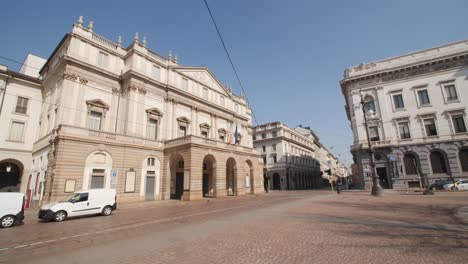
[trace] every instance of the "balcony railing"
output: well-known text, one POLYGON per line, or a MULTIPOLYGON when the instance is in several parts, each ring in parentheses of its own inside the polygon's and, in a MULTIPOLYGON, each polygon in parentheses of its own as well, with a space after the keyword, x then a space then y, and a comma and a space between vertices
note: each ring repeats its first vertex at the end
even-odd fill
POLYGON ((139 137, 131 136, 115 133, 103 131, 95 130, 91 130, 86 128, 70 126, 66 125, 62 125, 59 127, 58 134, 60 136, 76 136, 86 138, 90 140, 95 140, 103 142, 103 143, 114 142, 124 143, 150 147, 159 148, 163 148, 163 142, 159 141, 151 140, 139 137))
POLYGON ((117 49, 117 47, 118 45, 111 41, 95 33, 92 33, 92 39, 93 39, 99 42, 104 45, 113 49, 117 49))
POLYGON ((170 140, 166 141, 165 143, 165 147, 171 147, 178 146, 186 144, 194 144, 207 145, 239 151, 253 153, 255 153, 255 149, 237 145, 228 144, 224 142, 216 140, 192 135, 187 136, 170 140))

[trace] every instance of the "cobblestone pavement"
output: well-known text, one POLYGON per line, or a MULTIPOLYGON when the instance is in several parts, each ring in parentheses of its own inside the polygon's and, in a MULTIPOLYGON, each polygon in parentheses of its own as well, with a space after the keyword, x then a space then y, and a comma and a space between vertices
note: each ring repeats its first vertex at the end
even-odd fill
POLYGON ((346 191, 339 195, 326 191, 298 191, 294 192, 279 192, 263 195, 189 202, 169 201, 150 203, 122 208, 109 217, 90 217, 71 220, 60 223, 40 223, 30 220, 23 226, 0 230, 0 262, 17 263, 215 263, 436 263, 468 263, 468 226, 454 216, 458 208, 468 205, 468 192, 445 192, 430 196, 424 196, 418 193, 406 193, 387 192, 384 197, 371 197, 368 192, 346 191))

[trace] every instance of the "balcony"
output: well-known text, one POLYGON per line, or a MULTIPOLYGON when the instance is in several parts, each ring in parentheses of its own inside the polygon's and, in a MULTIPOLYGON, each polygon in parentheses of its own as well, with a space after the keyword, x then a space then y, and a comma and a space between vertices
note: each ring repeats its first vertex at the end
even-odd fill
MULTIPOLYGON (((391 140, 381 140, 379 141, 371 141, 372 147, 388 147, 392 145, 393 144, 391 140)), ((367 141, 358 141, 360 142, 353 145, 351 145, 351 150, 362 149, 368 149, 368 145, 367 141)))
POLYGON ((218 140, 201 137, 192 135, 187 136, 166 141, 165 142, 164 147, 167 148, 185 145, 188 144, 195 144, 215 147, 228 149, 236 151, 246 152, 254 154, 256 154, 256 153, 255 149, 237 145, 228 144, 224 142, 218 140))
POLYGON ((149 147, 159 149, 163 149, 163 142, 146 139, 139 137, 125 135, 116 133, 108 132, 104 131, 92 130, 86 128, 70 126, 66 125, 60 125, 57 131, 57 136, 70 137, 77 137, 86 139, 86 140, 99 142, 104 144, 107 143, 132 144, 130 145, 149 147))

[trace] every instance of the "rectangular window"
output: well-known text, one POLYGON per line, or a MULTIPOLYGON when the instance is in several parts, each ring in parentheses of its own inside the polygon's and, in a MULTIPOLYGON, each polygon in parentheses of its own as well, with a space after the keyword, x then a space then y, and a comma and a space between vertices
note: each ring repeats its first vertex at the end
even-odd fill
POLYGON ((272 137, 277 137, 277 131, 273 131, 272 133, 272 137))
POLYGON ((431 119, 426 119, 424 120, 424 124, 427 136, 435 136, 437 135, 437 131, 435 123, 435 119, 433 118, 429 118, 431 119))
POLYGON ((262 151, 265 152, 266 152, 266 146, 262 146, 262 151))
POLYGON ((266 134, 262 134, 262 139, 265 139, 266 138, 266 134))
POLYGON ((98 60, 98 65, 102 67, 107 67, 108 65, 108 54, 105 53, 100 51, 98 55, 97 62, 98 60))
POLYGON ((458 100, 458 97, 455 86, 454 84, 448 84, 450 85, 445 85, 444 87, 447 100, 448 101, 453 101, 458 100))
POLYGON ((272 144, 272 150, 275 151, 276 151, 276 144, 272 144))
POLYGON ((203 95, 202 93, 203 98, 208 100, 208 89, 204 88, 203 89, 203 95))
POLYGON ((101 130, 102 114, 102 113, 94 111, 91 111, 89 115, 89 123, 90 127, 89 128, 93 130, 101 130))
POLYGON ((93 189, 104 188, 104 187, 105 169, 93 169, 92 173, 90 189, 93 189))
POLYGON ((238 113, 239 113, 239 106, 236 102, 235 107, 235 112, 238 113))
POLYGON ((181 137, 185 137, 187 132, 187 128, 184 126, 179 126, 179 135, 177 136, 181 137))
POLYGON ((255 141, 256 140, 256 136, 254 134, 253 136, 253 140, 255 141))
POLYGON ((402 109, 404 108, 404 104, 402 94, 397 94, 393 95, 394 108, 397 109, 402 109))
POLYGON ((182 89, 186 91, 188 90, 188 79, 184 78, 183 77, 181 84, 182 89))
POLYGON ((219 138, 219 140, 224 142, 225 140, 225 136, 224 135, 220 135, 219 138))
POLYGON ((147 159, 147 166, 155 166, 155 158, 151 157, 147 159))
POLYGON ((27 98, 22 97, 18 97, 17 100, 17 102, 15 110, 16 113, 26 114, 27 112, 28 103, 29 99, 27 98))
POLYGON ((378 127, 374 126, 376 127, 369 127, 369 134, 371 141, 378 141, 380 140, 379 136, 379 132, 378 127))
POLYGON ((409 127, 409 123, 407 122, 402 122, 398 124, 399 126, 400 138, 403 139, 407 139, 411 138, 410 133, 409 127))
POLYGON ((221 106, 225 106, 225 98, 222 96, 220 96, 220 104, 221 106))
POLYGON ((156 140, 157 138, 157 127, 158 121, 154 119, 149 119, 148 122, 148 128, 147 130, 148 134, 147 138, 151 140, 156 140))
POLYGON ((422 89, 424 90, 420 90, 416 93, 418 93, 419 103, 421 106, 425 105, 429 105, 430 103, 430 102, 427 89, 422 89))
POLYGON ((153 65, 152 71, 152 75, 154 79, 159 80, 160 80, 160 67, 153 65))
POLYGON ((206 131, 201 131, 201 136, 205 138, 208 138, 208 132, 206 131))
POLYGON ((273 163, 277 163, 277 156, 275 155, 272 156, 273 160, 273 163))
POLYGON ((452 116, 452 120, 454 127, 456 133, 463 133, 467 132, 467 131, 464 120, 463 115, 455 115, 457 116, 452 116))
POLYGON ((262 158, 263 158, 263 163, 266 164, 267 164, 267 159, 264 155, 262 158))
POLYGON ((9 139, 13 141, 23 141, 23 135, 24 131, 25 123, 17 121, 13 121, 11 125, 10 136, 10 138, 9 139))

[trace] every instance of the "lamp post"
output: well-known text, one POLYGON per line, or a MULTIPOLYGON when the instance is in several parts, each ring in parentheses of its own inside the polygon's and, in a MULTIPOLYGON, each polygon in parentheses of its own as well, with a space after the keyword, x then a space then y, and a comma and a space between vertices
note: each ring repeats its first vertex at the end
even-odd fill
MULTIPOLYGON (((374 151, 371 144, 371 140, 369 134, 369 129, 368 124, 367 115, 365 107, 366 102, 365 102, 363 93, 364 92, 360 91, 360 97, 361 101, 360 101, 362 108, 364 119, 366 133, 368 146, 369 157, 371 169, 371 175, 373 184, 371 194, 374 196, 382 196, 383 194, 383 189, 380 184, 378 180, 376 172, 375 163, 374 151)), ((374 114, 372 110, 369 111, 369 115, 371 118, 374 114)))

